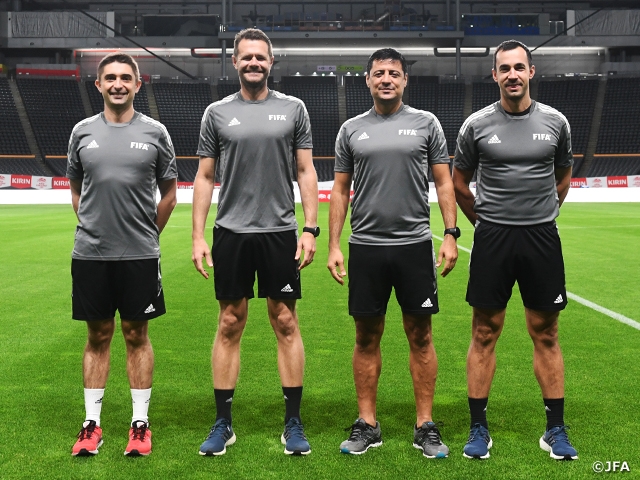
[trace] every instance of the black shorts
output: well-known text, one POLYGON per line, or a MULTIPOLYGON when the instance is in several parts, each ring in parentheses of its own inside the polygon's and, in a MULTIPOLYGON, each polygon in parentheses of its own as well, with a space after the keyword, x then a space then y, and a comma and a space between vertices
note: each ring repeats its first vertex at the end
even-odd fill
POLYGON ((385 315, 392 288, 395 288, 396 298, 404 314, 429 315, 439 312, 433 242, 429 240, 421 243, 393 246, 373 246, 349 243, 348 277, 349 281, 349 313, 353 316, 376 316, 385 315))
POLYGON ((122 320, 150 320, 166 313, 159 259, 126 260, 120 261, 100 261, 72 259, 72 318, 76 320, 101 320, 113 318, 117 309, 122 320))
POLYGON ((480 220, 474 234, 474 241, 470 258, 470 273, 466 298, 467 302, 474 307, 489 309, 505 309, 517 280, 524 306, 529 309, 545 311, 561 311, 567 306, 564 264, 560 239, 555 222, 535 226, 517 227, 498 225, 480 220))
POLYGON ((264 233, 235 233, 227 229, 215 226, 212 253, 214 265, 214 279, 216 300, 235 300, 243 298, 253 298, 256 271, 258 278, 258 296, 281 300, 301 298, 300 273, 298 269, 299 261, 294 260, 298 241, 296 230, 264 233))

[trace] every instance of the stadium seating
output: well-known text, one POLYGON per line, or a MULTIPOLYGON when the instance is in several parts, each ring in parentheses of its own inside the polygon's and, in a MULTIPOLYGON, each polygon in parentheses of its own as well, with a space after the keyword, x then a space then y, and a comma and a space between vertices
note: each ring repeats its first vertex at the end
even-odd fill
POLYGON ((335 160, 331 159, 314 159, 313 163, 317 173, 318 181, 334 181, 334 172, 335 160))
POLYGON ((76 123, 85 118, 85 114, 80 95, 79 87, 77 80, 57 79, 17 79, 18 87, 22 98, 40 150, 43 155, 66 155, 71 132, 76 123))
POLYGON ((599 154, 609 154, 640 153, 640 99, 636 93, 640 85, 640 78, 608 78, 607 87, 596 151, 599 154))
POLYGON ((500 99, 500 91, 498 85, 492 80, 489 82, 479 82, 473 83, 472 98, 472 112, 476 112, 500 99))
POLYGON ((595 79, 584 79, 577 78, 573 79, 552 80, 542 79, 538 86, 538 100, 560 111, 568 120, 571 128, 572 148, 574 153, 582 154, 586 153, 598 88, 599 81, 595 79))
POLYGON ((15 155, 24 155, 31 154, 18 114, 11 90, 8 81, 6 77, 0 77, 0 154, 15 155))
POLYGON ((344 80, 346 100, 346 104, 347 118, 352 118, 371 109, 373 105, 373 101, 370 90, 366 84, 366 80, 364 76, 344 76, 344 80))
POLYGON ((572 177, 581 177, 583 176, 581 170, 582 166, 584 162, 584 157, 580 156, 574 156, 574 164, 572 170, 572 177))
POLYGON ((293 76, 291 77, 282 77, 281 84, 281 91, 288 95, 292 95, 302 100, 305 104, 310 117, 313 140, 313 156, 334 156, 335 140, 340 126, 338 111, 338 94, 336 77, 332 76, 324 77, 301 77, 293 76))
POLYGON ((457 136, 464 119, 465 85, 461 83, 440 82, 438 77, 416 77, 409 78, 409 105, 422 110, 426 110, 436 115, 442 126, 447 142, 449 155, 453 155, 455 151, 457 136))
POLYGON ((170 135, 175 148, 176 156, 192 156, 196 155, 198 144, 201 121, 205 108, 213 102, 209 83, 154 83, 153 88, 160 117, 160 121, 165 125, 170 135))
POLYGON ((587 177, 606 176, 619 176, 640 175, 640 157, 598 157, 594 158, 590 168, 586 175, 587 177))
POLYGON ((178 181, 183 182, 193 182, 198 169, 199 161, 198 159, 177 159, 178 177, 178 181))
POLYGON ((62 177, 66 176, 67 162, 67 158, 45 158, 44 162, 47 167, 51 170, 54 175, 62 177))
MULTIPOLYGON (((104 101, 102 96, 96 87, 94 81, 85 81, 84 84, 90 100, 92 110, 94 115, 104 111, 104 101)), ((145 85, 143 84, 134 98, 134 108, 135 110, 148 116, 151 116, 145 85)))
POLYGON ((0 174, 34 175, 47 175, 35 158, 10 158, 2 157, 0 160, 0 174))

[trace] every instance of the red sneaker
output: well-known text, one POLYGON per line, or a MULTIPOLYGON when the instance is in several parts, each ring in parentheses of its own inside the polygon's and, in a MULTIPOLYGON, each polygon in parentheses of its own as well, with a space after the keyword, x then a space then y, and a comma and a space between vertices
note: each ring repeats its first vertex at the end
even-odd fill
POLYGON ((129 441, 124 454, 130 456, 146 456, 150 454, 152 449, 151 438, 151 432, 149 429, 149 423, 141 421, 135 421, 129 432, 129 441))
POLYGON ((97 426, 96 422, 92 420, 83 422, 83 427, 77 435, 78 439, 74 445, 72 451, 72 456, 92 456, 98 454, 98 449, 103 443, 101 427, 97 426))

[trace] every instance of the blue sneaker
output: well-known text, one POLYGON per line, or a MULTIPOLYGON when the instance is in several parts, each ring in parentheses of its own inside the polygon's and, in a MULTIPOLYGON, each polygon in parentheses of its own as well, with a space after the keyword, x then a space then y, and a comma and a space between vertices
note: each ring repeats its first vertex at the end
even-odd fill
POLYGON ((574 460, 579 458, 576 450, 570 442, 566 431, 570 428, 562 424, 561 426, 556 426, 546 431, 544 435, 540 439, 539 444, 541 448, 549 453, 551 458, 558 460, 574 460))
POLYGON ((492 441, 488 429, 476 422, 471 428, 468 440, 463 450, 463 456, 467 458, 486 459, 490 457, 489 449, 492 447, 492 441))
POLYGON ((285 447, 284 453, 288 455, 308 455, 311 451, 309 443, 304 433, 304 429, 303 425, 298 418, 291 417, 286 424, 284 431, 281 437, 281 442, 285 447))
POLYGON ((199 454, 205 456, 218 456, 226 453, 226 446, 234 444, 236 440, 236 436, 232 429, 231 424, 227 419, 221 418, 216 421, 207 437, 200 447, 199 454))

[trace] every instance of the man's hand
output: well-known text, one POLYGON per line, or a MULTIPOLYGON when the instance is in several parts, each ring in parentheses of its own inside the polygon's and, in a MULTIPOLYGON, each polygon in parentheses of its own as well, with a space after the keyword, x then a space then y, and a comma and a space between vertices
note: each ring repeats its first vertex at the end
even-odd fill
POLYGON ((332 276, 340 285, 344 285, 344 278, 347 274, 347 273, 344 267, 344 256, 339 248, 333 248, 335 249, 330 249, 327 267, 329 270, 332 276))
POLYGON ((213 267, 213 263, 210 249, 207 243, 204 239, 193 240, 192 260, 196 269, 205 279, 209 279, 209 273, 205 269, 202 262, 203 256, 206 260, 206 264, 211 268, 213 267))
POLYGON ((303 232, 298 241, 297 248, 295 256, 295 260, 299 261, 303 250, 305 252, 303 262, 299 265, 298 270, 301 270, 307 266, 312 263, 316 249, 316 240, 313 234, 307 232, 303 232))
POLYGON ((444 267, 441 273, 441 277, 446 277, 450 271, 454 268, 458 257, 458 251, 455 239, 450 235, 445 235, 439 250, 436 267, 440 267, 444 258, 445 262, 444 267))

